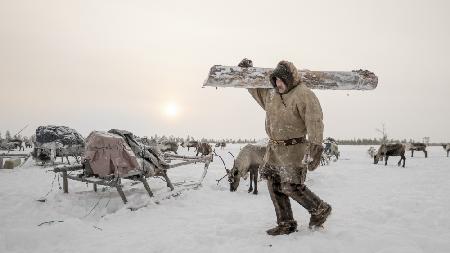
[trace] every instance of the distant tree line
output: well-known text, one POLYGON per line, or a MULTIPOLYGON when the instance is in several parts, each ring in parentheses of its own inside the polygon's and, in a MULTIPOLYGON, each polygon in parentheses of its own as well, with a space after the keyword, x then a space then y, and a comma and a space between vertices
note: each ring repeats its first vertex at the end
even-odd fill
MULTIPOLYGON (((12 139, 11 135, 9 130, 8 129, 5 133, 4 139, 6 140, 8 141, 12 139)), ((0 133, 0 140, 1 140, 3 139, 2 136, 1 131, 0 133)), ((15 137, 17 137, 16 135, 15 137)))
POLYGON ((174 135, 166 136, 164 135, 160 136, 155 134, 155 135, 151 137, 151 139, 161 141, 174 141, 180 143, 186 141, 190 141, 194 140, 203 142, 212 143, 218 143, 222 142, 231 143, 235 144, 235 143, 239 144, 246 143, 256 143, 256 139, 255 138, 251 139, 244 139, 240 138, 236 139, 228 138, 205 138, 197 139, 191 136, 187 136, 186 138, 178 137, 172 136, 174 135))
MULTIPOLYGON (((382 145, 380 144, 384 141, 383 140, 375 138, 372 139, 368 138, 355 138, 353 139, 345 139, 339 140, 338 138, 337 143, 340 145, 382 145)), ((387 142, 402 142, 402 141, 406 142, 406 139, 401 141, 400 140, 396 140, 392 139, 391 140, 387 140, 387 142)))
MULTIPOLYGON (((186 138, 178 137, 172 135, 168 136, 164 135, 159 135, 155 134, 148 139, 150 139, 158 141, 174 141, 180 143, 182 142, 194 140, 203 142, 214 143, 219 143, 221 142, 242 144, 245 143, 256 143, 256 139, 254 137, 253 139, 249 138, 250 139, 244 138, 246 139, 240 138, 236 139, 228 138, 205 138, 197 139, 193 137, 188 135, 186 138)), ((6 130, 4 137, 0 131, 0 141, 9 141, 13 139, 17 139, 26 140, 30 138, 23 136, 19 134, 18 134, 14 136, 11 135, 9 130, 6 130)))
POLYGON ((35 136, 34 135, 30 137, 24 136, 23 136, 20 134, 15 134, 13 137, 8 129, 7 131, 6 129, 5 135, 4 133, 4 137, 0 131, 0 143, 9 142, 14 140, 18 140, 27 141, 31 140, 33 141, 35 136))
MULTIPOLYGON (((367 138, 355 138, 353 139, 345 139, 337 140, 337 143, 341 145, 380 145, 384 142, 389 143, 406 143, 419 142, 423 142, 421 141, 416 141, 412 139, 409 140, 405 139, 389 139, 385 140, 374 138, 373 139, 367 138)), ((427 145, 432 146, 442 145, 440 144, 442 143, 427 143, 427 145)))
POLYGON ((201 142, 216 143, 223 142, 236 144, 251 143, 256 143, 256 139, 240 139, 242 138, 234 139, 229 138, 225 139, 209 139, 203 138, 202 137, 201 142))

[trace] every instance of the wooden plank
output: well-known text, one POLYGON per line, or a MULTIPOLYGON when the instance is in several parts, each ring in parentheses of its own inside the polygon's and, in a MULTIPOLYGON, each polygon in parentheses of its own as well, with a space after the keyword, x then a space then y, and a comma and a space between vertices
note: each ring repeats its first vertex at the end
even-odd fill
MULTIPOLYGON (((307 86, 312 89, 341 90, 371 90, 376 88, 378 83, 378 77, 373 73, 367 70, 339 71, 319 71, 299 70, 302 82, 307 86)), ((270 82, 269 77, 273 70, 270 68, 257 68, 255 67, 243 68, 235 66, 228 66, 216 65, 211 68, 207 78, 203 86, 222 87, 249 88, 273 88, 270 82)))
POLYGON ((194 160, 198 159, 203 158, 202 156, 198 157, 200 156, 187 156, 171 154, 165 154, 165 158, 168 159, 175 160, 179 159, 177 160, 185 160, 196 159, 194 160))
POLYGON ((168 169, 178 167, 198 162, 203 163, 203 162, 207 162, 212 160, 212 155, 206 155, 208 156, 195 157, 177 156, 176 158, 180 160, 188 160, 186 161, 174 164, 170 164, 168 169))
POLYGON ((75 176, 67 175, 67 178, 73 180, 87 183, 91 183, 106 186, 112 187, 116 187, 117 183, 113 182, 107 182, 103 180, 95 178, 88 178, 75 176))
POLYGON ((10 154, 2 153, 4 154, 0 154, 0 157, 6 158, 15 157, 23 158, 27 158, 31 155, 27 154, 10 154))
POLYGON ((56 173, 61 172, 65 172, 81 170, 83 169, 83 165, 79 164, 74 164, 76 165, 63 165, 57 166, 52 170, 56 173))
POLYGON ((182 162, 175 164, 173 164, 169 165, 169 169, 179 167, 185 165, 191 164, 196 162, 198 161, 193 160, 195 161, 188 161, 182 162))

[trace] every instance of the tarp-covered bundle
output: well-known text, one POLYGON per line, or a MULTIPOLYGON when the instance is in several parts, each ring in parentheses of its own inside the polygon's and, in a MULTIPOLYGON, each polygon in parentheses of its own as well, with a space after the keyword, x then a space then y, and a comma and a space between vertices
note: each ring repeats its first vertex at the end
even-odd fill
POLYGON ((46 126, 41 126, 36 129, 36 142, 41 144, 54 142, 58 142, 64 145, 70 146, 73 145, 84 145, 84 140, 82 136, 75 130, 65 126, 57 126, 50 125, 46 126))
POLYGON ((130 176, 139 174, 146 176, 162 176, 168 166, 163 157, 161 152, 155 147, 145 145, 139 142, 139 138, 130 132, 123 130, 113 129, 107 132, 92 132, 88 137, 86 141, 85 158, 91 173, 102 177, 112 175, 122 177, 130 176))
POLYGON ((140 166, 134 153, 122 137, 114 134, 104 132, 94 131, 87 137, 86 141, 85 158, 91 171, 91 173, 102 177, 113 175, 121 177, 135 173, 136 174, 140 173, 140 166))
POLYGON ((49 125, 47 126, 40 126, 36 129, 35 150, 33 153, 34 156, 43 161, 53 160, 57 157, 72 156, 81 156, 84 150, 85 142, 83 137, 75 130, 65 126, 59 126, 49 125))

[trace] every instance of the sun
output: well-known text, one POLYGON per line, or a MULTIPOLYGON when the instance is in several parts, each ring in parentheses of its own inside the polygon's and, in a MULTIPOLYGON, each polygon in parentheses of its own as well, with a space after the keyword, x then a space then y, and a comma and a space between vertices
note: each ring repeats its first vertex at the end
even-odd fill
POLYGON ((178 105, 174 102, 170 102, 169 104, 168 102, 164 109, 164 112, 166 116, 170 118, 174 118, 178 115, 179 111, 179 109, 178 105))

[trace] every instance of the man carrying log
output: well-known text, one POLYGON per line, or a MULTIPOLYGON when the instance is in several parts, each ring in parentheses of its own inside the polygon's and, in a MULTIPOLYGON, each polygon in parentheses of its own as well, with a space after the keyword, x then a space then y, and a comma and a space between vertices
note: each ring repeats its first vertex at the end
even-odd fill
POLYGON ((266 132, 270 139, 261 170, 261 176, 267 179, 270 195, 275 208, 278 226, 267 231, 269 235, 276 235, 289 234, 296 231, 297 223, 293 217, 289 197, 295 200, 311 214, 309 228, 321 227, 331 213, 332 207, 309 190, 305 184, 306 172, 317 168, 320 163, 322 150, 323 126, 323 118, 321 106, 316 96, 310 89, 341 90, 371 90, 376 88, 378 83, 378 77, 373 73, 367 70, 339 71, 314 71, 304 70, 298 71, 292 63, 282 60, 275 69, 253 67, 252 60, 244 59, 237 67, 231 66, 214 65, 210 70, 209 75, 203 86, 246 88, 257 102, 266 112, 266 132), (314 159, 305 165, 303 159, 307 149, 306 134, 308 136, 310 155, 314 159))
MULTIPOLYGON (((247 89, 257 102, 266 112, 266 120, 265 129, 270 139, 261 171, 261 176, 266 179, 270 195, 275 209, 278 225, 266 232, 272 236, 293 233, 297 228, 297 222, 294 220, 289 197, 295 200, 311 214, 309 225, 310 228, 321 226, 330 214, 332 209, 330 205, 323 201, 304 185, 308 166, 313 170, 319 166, 323 149, 322 144, 323 132, 322 111, 319 101, 315 95, 309 88, 302 84, 297 69, 291 62, 281 61, 270 76, 270 81, 274 89, 253 88, 247 89), (306 141, 306 134, 310 143, 310 154, 313 159, 308 165, 302 163, 307 146, 306 141)), ((245 59, 237 66, 242 67, 252 67, 251 61, 245 59)))

